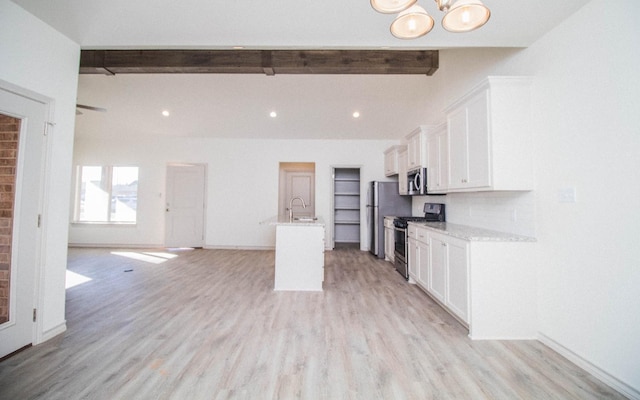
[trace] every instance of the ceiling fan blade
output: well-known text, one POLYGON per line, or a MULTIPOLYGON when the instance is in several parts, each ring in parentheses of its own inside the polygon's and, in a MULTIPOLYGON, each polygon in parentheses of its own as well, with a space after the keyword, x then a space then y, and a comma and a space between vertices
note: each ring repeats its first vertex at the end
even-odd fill
POLYGON ((105 108, 91 106, 80 104, 76 104, 76 107, 79 108, 95 111, 102 112, 107 112, 107 109, 105 108))

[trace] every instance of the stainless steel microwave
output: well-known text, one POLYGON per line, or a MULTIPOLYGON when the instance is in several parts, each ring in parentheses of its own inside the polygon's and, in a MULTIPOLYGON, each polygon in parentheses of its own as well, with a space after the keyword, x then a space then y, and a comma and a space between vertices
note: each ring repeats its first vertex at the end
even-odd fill
POLYGON ((407 173, 408 195, 427 195, 427 168, 418 168, 420 169, 410 171, 407 173))

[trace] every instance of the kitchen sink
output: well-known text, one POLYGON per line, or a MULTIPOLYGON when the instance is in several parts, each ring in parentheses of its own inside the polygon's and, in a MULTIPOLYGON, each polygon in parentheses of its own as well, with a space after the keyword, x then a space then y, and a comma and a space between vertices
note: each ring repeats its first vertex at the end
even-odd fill
POLYGON ((304 216, 300 217, 294 217, 295 222, 296 221, 303 222, 312 222, 317 220, 319 218, 315 217, 309 217, 304 216))

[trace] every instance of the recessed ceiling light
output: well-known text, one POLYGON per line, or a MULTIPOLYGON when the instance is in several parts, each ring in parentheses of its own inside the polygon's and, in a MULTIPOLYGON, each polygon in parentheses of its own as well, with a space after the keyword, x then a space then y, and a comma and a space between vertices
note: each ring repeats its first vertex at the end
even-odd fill
POLYGON ((277 113, 275 111, 271 111, 269 115, 270 115, 271 118, 273 118, 277 117, 277 113))
POLYGON ((360 113, 358 111, 354 111, 356 112, 353 112, 352 116, 354 117, 352 118, 358 118, 360 117, 360 113))
POLYGON ((170 114, 171 113, 167 110, 163 110, 162 113, 163 116, 168 117, 170 114))
POLYGON ((233 46, 233 49, 244 49, 244 46, 233 46))

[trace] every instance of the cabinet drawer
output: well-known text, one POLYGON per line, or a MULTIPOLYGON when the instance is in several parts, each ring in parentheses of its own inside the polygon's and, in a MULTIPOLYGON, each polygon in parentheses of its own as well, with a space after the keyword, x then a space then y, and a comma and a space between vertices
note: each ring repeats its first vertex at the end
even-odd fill
POLYGON ((384 222, 384 227, 393 229, 394 227, 394 219, 392 218, 385 217, 384 222))
POLYGON ((417 241, 428 244, 428 230, 424 228, 416 227, 416 237, 417 241))
POLYGON ((409 239, 410 238, 417 239, 417 229, 418 229, 415 225, 409 224, 407 230, 409 239))

